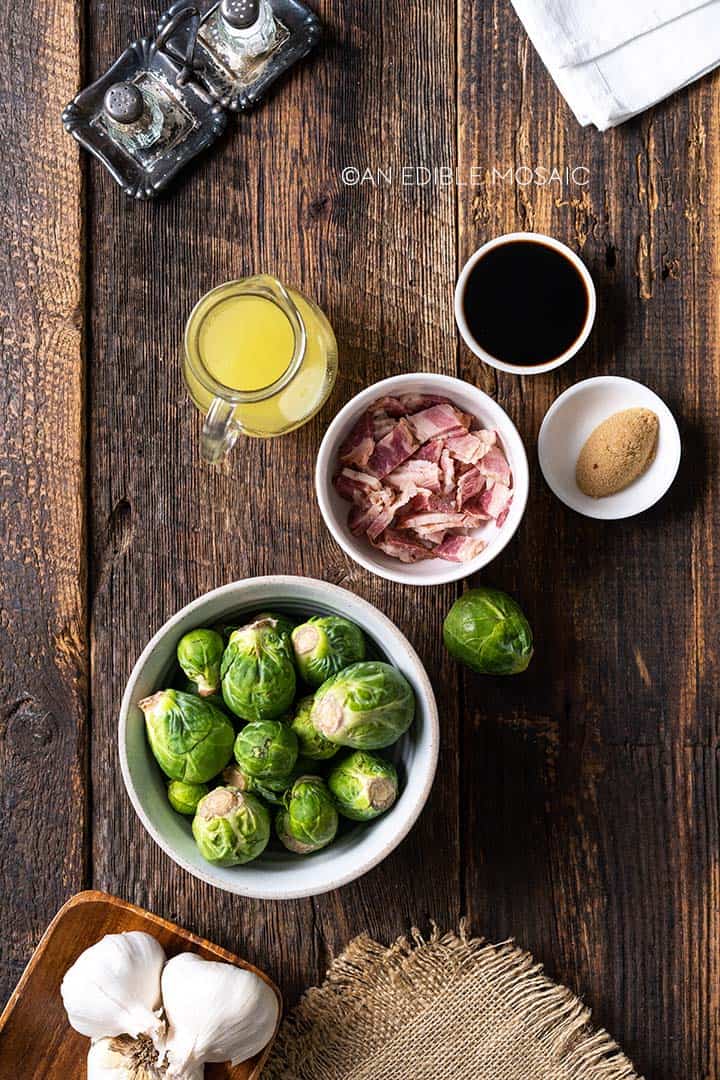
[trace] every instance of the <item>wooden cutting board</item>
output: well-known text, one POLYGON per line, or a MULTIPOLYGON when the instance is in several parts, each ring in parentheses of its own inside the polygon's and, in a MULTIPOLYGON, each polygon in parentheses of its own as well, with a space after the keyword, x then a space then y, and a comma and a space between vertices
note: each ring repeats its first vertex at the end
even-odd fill
MULTIPOLYGON (((90 1041, 70 1028, 60 995, 60 984, 66 971, 83 951, 109 933, 138 930, 151 934, 161 943, 169 957, 183 951, 194 952, 207 959, 224 961, 254 972, 272 988, 282 1008, 280 991, 265 974, 232 954, 146 911, 104 893, 87 891, 76 895, 62 907, 47 929, 0 1018, 0 1080, 84 1080, 90 1041)), ((206 1080, 257 1080, 271 1047, 272 1041, 259 1055, 233 1068, 228 1064, 206 1066, 206 1080)))

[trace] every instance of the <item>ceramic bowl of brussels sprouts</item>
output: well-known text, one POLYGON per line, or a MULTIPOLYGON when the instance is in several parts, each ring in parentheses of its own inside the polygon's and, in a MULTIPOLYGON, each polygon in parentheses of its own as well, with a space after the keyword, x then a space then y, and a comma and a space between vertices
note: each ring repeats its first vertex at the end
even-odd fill
POLYGON ((196 877, 232 893, 267 899, 288 899, 324 893, 361 876, 386 857, 409 832, 426 802, 435 774, 438 751, 438 715, 432 688, 417 654, 396 627, 372 605, 344 589, 312 579, 284 576, 243 580, 210 592, 179 611, 151 640, 133 669, 122 703, 119 732, 122 775, 136 811, 152 837, 173 860, 196 877))

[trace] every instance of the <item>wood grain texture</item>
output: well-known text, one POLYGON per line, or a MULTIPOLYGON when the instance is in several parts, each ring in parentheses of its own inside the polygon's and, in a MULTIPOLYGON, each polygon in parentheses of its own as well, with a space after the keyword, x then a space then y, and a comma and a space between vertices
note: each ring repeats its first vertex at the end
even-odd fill
POLYGON ((78 88, 80 77, 80 15, 78 6, 70 0, 41 6, 15 5, 5 11, 0 41, 2 162, 0 168, 0 410, 0 781, 2 813, 0 873, 3 919, 0 977, 3 998, 10 992, 45 926, 60 904, 84 883, 87 824, 86 803, 87 651, 84 444, 81 174, 78 150, 59 125, 60 109, 78 88))
MULTIPOLYGON (((323 974, 331 955, 362 929, 387 938, 434 914, 455 923, 460 913, 455 675, 442 653, 436 629, 456 590, 429 590, 419 598, 412 590, 374 580, 345 558, 328 535, 317 510, 312 485, 313 464, 324 428, 341 404, 364 386, 388 374, 424 368, 454 372, 456 349, 451 303, 456 248, 454 195, 425 190, 342 186, 342 168, 403 164, 452 150, 455 136, 455 35, 438 35, 423 11, 393 0, 387 4, 321 5, 328 36, 321 48, 260 111, 233 124, 223 147, 203 163, 172 198, 151 206, 130 205, 98 168, 91 172, 91 347, 94 358, 90 406, 91 506, 93 561, 93 883, 162 913, 268 967, 291 999, 323 974), (142 831, 123 789, 115 752, 118 707, 125 680, 150 635, 179 607, 207 589, 238 578, 272 572, 302 573, 349 586, 376 604, 418 643, 439 691, 444 739, 443 764, 430 806, 406 844, 358 884, 317 900, 278 904, 243 901, 219 893, 179 872, 142 831), (181 335, 189 310, 204 291, 226 279, 269 270, 315 299, 330 317, 340 344, 340 376, 333 398, 316 422, 278 442, 244 441, 220 471, 202 466, 198 454, 199 418, 186 399, 179 363, 181 335)), ((121 45, 124 33, 153 21, 143 5, 114 2, 91 12, 89 35, 97 73, 121 45)), ((453 27, 454 3, 444 0, 439 11, 444 26, 453 27)))
MULTIPOLYGON (((82 877, 85 784, 92 790, 92 881, 217 941, 272 972, 290 1001, 323 974, 331 956, 361 929, 384 941, 431 917, 449 927, 467 912, 473 929, 495 939, 513 936, 586 1001, 652 1080, 720 1080, 720 920, 717 642, 720 410, 716 292, 720 263, 720 77, 715 75, 605 136, 578 128, 523 32, 508 0, 440 0, 436 5, 321 1, 326 43, 257 114, 234 121, 225 140, 170 197, 150 206, 131 204, 94 163, 87 172, 89 384, 88 388, 92 749, 90 775, 83 772, 84 638, 79 174, 74 147, 37 103, 45 79, 63 103, 77 76, 77 13, 51 5, 40 35, 67 45, 41 48, 25 97, 0 99, 14 154, 3 162, 3 223, 11 258, 0 270, 4 379, 2 641, 4 807, 35 824, 25 845, 6 829, 2 887, 10 898, 4 987, 8 990, 54 906, 82 877), (395 854, 360 882, 319 899, 268 905, 218 894, 179 871, 146 837, 125 796, 116 758, 116 720, 125 680, 148 637, 181 605, 216 584, 276 570, 319 577, 355 589, 391 616, 417 647, 438 691, 444 741, 438 780, 421 822, 395 854), (345 558, 323 527, 312 492, 312 466, 324 428, 344 400, 382 375, 421 369, 459 373, 493 394, 517 422, 531 455, 531 497, 518 537, 479 579, 516 594, 537 630, 537 657, 526 676, 504 680, 461 677, 442 651, 439 627, 457 589, 412 590, 373 579, 345 558), (200 293, 223 280, 260 270, 275 272, 319 302, 338 332, 341 372, 334 397, 314 424, 278 442, 245 441, 221 470, 209 471, 198 462, 199 423, 181 385, 179 354, 183 322, 200 293), (573 364, 541 378, 498 376, 458 347, 452 315, 453 279, 468 253, 490 236, 518 228, 550 232, 582 253, 597 282, 600 306, 596 334, 573 364), (552 497, 540 478, 534 446, 542 415, 556 395, 577 379, 607 371, 639 379, 658 391, 680 420, 685 456, 672 494, 643 518, 609 525, 575 516, 552 497), (506 180, 516 168, 588 168, 588 184, 532 184, 506 180), (460 186, 403 184, 402 166, 457 167, 460 186), (348 188, 340 177, 348 165, 393 175, 348 188), (42 805, 35 797, 38 773, 44 781, 42 805), (19 164, 34 159, 31 181, 19 164)), ((88 80, 101 72, 126 43, 155 24, 161 4, 88 0, 88 80)), ((10 45, 28 33, 28 16, 16 8, 10 18, 10 45)))
POLYGON ((718 251, 716 157, 717 75, 606 136, 579 129, 512 14, 509 0, 463 5, 460 36, 471 44, 459 71, 460 166, 485 169, 487 182, 460 205, 459 259, 491 236, 522 227, 549 233, 568 243, 586 259, 599 290, 599 315, 592 341, 574 363, 544 378, 496 376, 462 351, 461 374, 488 387, 515 417, 528 446, 533 447, 542 417, 556 395, 580 378, 606 372, 638 379, 657 390, 680 420, 684 444, 682 471, 669 497, 642 518, 610 525, 582 518, 560 505, 542 482, 535 454, 527 519, 516 540, 483 577, 520 597, 538 634, 537 658, 526 676, 508 683, 466 679, 464 746, 475 751, 476 769, 463 772, 463 802, 470 810, 466 903, 473 923, 494 939, 513 933, 561 979, 588 1000, 647 1077, 704 1079, 720 1075, 718 1024, 715 1019, 719 942, 717 846, 718 838, 716 655, 718 579, 715 551, 719 435, 716 300, 718 251), (510 167, 587 166, 590 184, 566 188, 493 182, 491 170, 510 167))

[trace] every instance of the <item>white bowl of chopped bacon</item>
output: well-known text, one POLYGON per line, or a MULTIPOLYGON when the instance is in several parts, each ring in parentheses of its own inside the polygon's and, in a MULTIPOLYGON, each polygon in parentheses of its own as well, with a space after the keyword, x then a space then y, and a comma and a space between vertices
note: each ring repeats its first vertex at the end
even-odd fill
POLYGON ((503 409, 485 393, 465 381, 438 374, 420 373, 395 376, 378 382, 355 396, 335 417, 322 440, 316 468, 316 490, 321 512, 333 537, 350 557, 373 573, 390 580, 413 585, 435 585, 465 578, 490 563, 512 538, 525 512, 529 480, 527 456, 517 429, 503 409))

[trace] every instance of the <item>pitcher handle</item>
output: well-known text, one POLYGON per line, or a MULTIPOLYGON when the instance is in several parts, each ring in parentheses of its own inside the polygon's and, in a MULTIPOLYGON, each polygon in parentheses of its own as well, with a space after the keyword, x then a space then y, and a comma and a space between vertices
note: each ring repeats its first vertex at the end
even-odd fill
POLYGON ((242 431, 242 427, 233 417, 235 406, 219 398, 214 398, 204 421, 201 439, 201 455, 204 460, 212 464, 220 464, 226 455, 233 447, 242 431))

